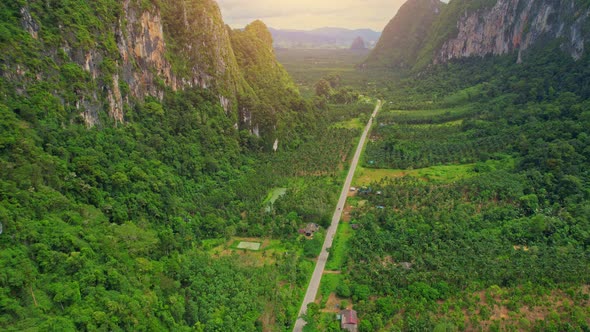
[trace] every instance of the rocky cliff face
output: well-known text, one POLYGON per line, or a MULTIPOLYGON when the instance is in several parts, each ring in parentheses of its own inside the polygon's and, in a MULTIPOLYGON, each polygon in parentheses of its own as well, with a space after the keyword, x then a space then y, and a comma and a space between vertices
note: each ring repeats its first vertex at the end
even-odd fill
POLYGON ((401 7, 395 17, 386 26, 376 46, 369 56, 364 66, 373 67, 410 68, 414 64, 417 54, 423 46, 424 43, 433 23, 440 13, 445 4, 438 0, 409 0, 401 7))
POLYGON ((525 52, 536 45, 558 40, 562 50, 576 60, 583 56, 590 33, 590 5, 587 1, 577 0, 452 0, 446 5, 430 0, 408 0, 386 27, 376 47, 367 60, 366 66, 370 67, 383 66, 397 68, 412 68, 417 72, 432 64, 444 63, 454 59, 476 56, 499 55, 518 52, 518 62, 526 61, 525 52))
POLYGON ((283 137, 288 136, 283 133, 282 118, 296 107, 292 105, 300 100, 299 92, 287 72, 276 60, 274 52, 272 35, 266 25, 260 21, 254 21, 242 30, 234 30, 231 34, 231 40, 238 64, 253 93, 239 93, 242 101, 240 106, 244 106, 246 110, 241 110, 241 124, 252 129, 253 133, 263 137, 268 143, 276 140, 275 131, 283 137))
POLYGON ((164 23, 164 35, 175 42, 169 47, 169 54, 172 54, 174 71, 179 78, 178 87, 197 86, 207 89, 214 89, 218 92, 221 104, 228 113, 237 109, 237 94, 248 89, 239 69, 231 43, 229 33, 222 19, 219 7, 214 0, 201 0, 177 1, 169 1, 163 13, 164 23))
MULTIPOLYGON (((150 96, 162 100, 167 90, 176 91, 194 87, 209 89, 218 95, 220 104, 234 124, 253 131, 256 125, 251 122, 253 103, 239 105, 240 100, 257 98, 244 77, 231 44, 230 33, 223 22, 219 8, 214 0, 172 0, 164 2, 124 0, 119 3, 102 1, 73 3, 63 17, 56 16, 59 4, 6 4, 20 23, 21 37, 14 36, 14 42, 26 35, 26 50, 31 56, 52 64, 46 68, 38 68, 25 63, 16 56, 0 57, 2 63, 7 70, 1 71, 0 75, 15 84, 15 88, 24 97, 31 86, 40 82, 56 82, 63 78, 60 74, 64 67, 75 73, 71 75, 80 79, 80 85, 65 82, 64 86, 54 89, 55 97, 62 100, 66 112, 76 112, 88 127, 101 123, 103 109, 115 123, 125 122, 125 108, 150 96), (76 66, 86 73, 77 72, 76 66)), ((18 47, 10 41, 1 45, 6 54, 17 54, 18 47)))
MULTIPOLYGON (((123 79, 128 85, 133 97, 142 99, 148 96, 155 96, 162 100, 165 86, 174 90, 196 87, 215 90, 218 94, 220 103, 229 116, 235 117, 234 113, 237 108, 237 97, 238 91, 245 89, 231 45, 228 33, 222 20, 220 10, 213 0, 169 1, 162 10, 155 8, 138 10, 136 6, 130 5, 130 0, 124 0, 123 11, 125 15, 125 24, 121 23, 116 32, 119 50, 121 54, 123 79)), ((116 102, 110 104, 112 109, 118 107, 116 102)), ((117 91, 112 92, 116 97, 117 91)))
POLYGON ((164 36, 162 19, 160 11, 156 9, 152 12, 142 10, 130 5, 130 0, 124 0, 123 5, 123 11, 125 18, 120 20, 115 32, 117 44, 120 55, 120 63, 122 74, 122 78, 129 86, 132 97, 142 99, 149 95, 163 98, 163 90, 156 83, 158 78, 162 79, 166 85, 175 90, 179 87, 176 76, 172 73, 172 66, 166 58, 167 47, 164 36))
POLYGON ((453 59, 472 56, 482 56, 490 54, 498 55, 519 51, 519 61, 523 61, 520 54, 542 39, 561 39, 561 48, 575 59, 579 59, 584 52, 585 42, 583 27, 588 20, 590 12, 587 5, 583 5, 580 1, 568 0, 498 0, 494 7, 464 13, 456 24, 458 32, 456 36, 446 41, 437 52, 433 63, 441 63, 453 59))

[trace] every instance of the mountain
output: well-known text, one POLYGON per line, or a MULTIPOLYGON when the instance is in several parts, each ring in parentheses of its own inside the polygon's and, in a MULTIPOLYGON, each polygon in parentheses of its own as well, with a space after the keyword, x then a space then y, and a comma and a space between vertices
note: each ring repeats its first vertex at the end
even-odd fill
POLYGON ((327 27, 311 30, 292 30, 270 29, 274 40, 274 46, 280 48, 349 48, 355 38, 360 37, 364 39, 368 47, 373 47, 381 34, 370 29, 361 29, 353 30, 341 28, 336 28, 327 27))
POLYGON ((364 39, 362 37, 359 37, 355 38, 350 47, 351 50, 363 50, 367 49, 364 39))
POLYGON ((545 44, 555 41, 559 43, 561 49, 575 59, 579 59, 582 55, 588 34, 585 29, 590 13, 589 5, 586 1, 481 0, 476 1, 454 0, 445 5, 431 0, 409 0, 400 10, 385 29, 375 49, 368 58, 366 65, 376 67, 382 66, 389 67, 422 69, 432 64, 445 63, 449 60, 475 56, 499 55, 517 52, 519 62, 523 60, 527 50, 538 44, 545 44))
POLYGON ((301 98, 288 75, 273 55, 271 34, 261 21, 252 23, 245 31, 231 31, 223 22, 216 2, 209 0, 72 0, 64 1, 0 1, 0 229, 0 330, 7 331, 214 331, 282 330, 294 322, 302 283, 308 270, 298 268, 296 255, 278 255, 268 264, 255 264, 239 255, 213 254, 213 249, 238 233, 273 234, 267 221, 283 225, 301 223, 295 212, 289 220, 263 213, 261 202, 279 176, 263 169, 275 142, 279 149, 274 156, 306 140, 320 115, 301 98), (289 270, 287 279, 279 276, 289 270))
POLYGON ((298 90, 286 71, 277 61, 274 53, 272 36, 266 25, 260 21, 255 21, 242 30, 235 30, 231 32, 231 39, 238 63, 244 77, 252 88, 258 101, 255 105, 243 104, 247 109, 255 109, 250 118, 245 114, 242 123, 254 124, 254 132, 273 133, 277 125, 277 121, 273 119, 280 115, 284 115, 299 107, 295 104, 301 101, 298 90))
MULTIPOLYGON (((229 31, 222 20, 219 8, 213 0, 192 0, 188 1, 170 1, 165 4, 145 1, 138 5, 135 1, 112 2, 83 5, 75 1, 71 5, 6 4, 4 12, 6 16, 2 37, 2 61, 4 68, 0 74, 9 88, 19 92, 16 98, 27 95, 32 83, 51 82, 59 84, 50 93, 65 111, 60 117, 61 121, 81 121, 91 128, 105 122, 103 111, 115 123, 125 123, 127 115, 125 109, 151 96, 162 101, 167 91, 181 91, 193 88, 209 89, 215 95, 229 118, 237 127, 255 132, 264 119, 255 114, 259 109, 258 104, 240 104, 240 100, 259 98, 246 80, 236 58, 229 31)), ((274 82, 293 88, 288 75, 282 70, 283 78, 274 82)), ((274 67, 280 66, 272 54, 267 62, 274 67)), ((277 125, 273 122, 267 129, 277 125)))
POLYGON ((440 13, 445 4, 438 0, 409 0, 401 7, 395 17, 386 26, 377 44, 369 56, 365 64, 369 67, 379 67, 404 68, 411 66, 417 55, 421 50, 434 22, 440 13))
POLYGON ((437 63, 443 63, 453 59, 474 56, 482 57, 489 54, 500 55, 519 51, 519 61, 522 61, 522 53, 538 43, 560 39, 561 49, 576 59, 580 59, 584 51, 584 43, 589 35, 585 28, 590 14, 590 5, 584 1, 560 1, 546 0, 540 1, 524 0, 520 1, 510 0, 483 1, 479 6, 471 9, 464 0, 449 4, 448 17, 453 19, 444 23, 440 21, 441 27, 452 22, 457 29, 445 39, 438 33, 445 30, 434 31, 429 37, 427 43, 434 46, 434 53, 429 53, 427 49, 421 54, 422 61, 428 60, 437 63), (441 39, 445 41, 440 44, 441 39))

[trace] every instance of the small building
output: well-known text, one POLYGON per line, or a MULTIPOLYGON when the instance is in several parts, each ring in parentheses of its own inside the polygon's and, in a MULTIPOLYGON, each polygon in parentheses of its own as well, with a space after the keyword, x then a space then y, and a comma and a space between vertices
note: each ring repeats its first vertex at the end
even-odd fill
POLYGON ((312 223, 308 223, 304 229, 303 230, 303 231, 306 236, 310 236, 312 235, 319 230, 320 226, 318 224, 312 223))
POLYGON ((357 332, 358 330, 358 320, 357 313, 355 310, 349 309, 348 309, 340 311, 341 329, 343 329, 352 332, 357 332))

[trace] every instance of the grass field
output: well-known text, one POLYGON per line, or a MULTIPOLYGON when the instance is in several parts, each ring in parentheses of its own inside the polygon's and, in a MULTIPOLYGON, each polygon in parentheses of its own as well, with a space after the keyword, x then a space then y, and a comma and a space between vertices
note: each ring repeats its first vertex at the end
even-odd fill
POLYGON ((379 114, 382 115, 407 116, 412 116, 412 118, 420 119, 421 118, 430 118, 446 114, 465 114, 469 112, 470 107, 462 106, 464 107, 446 108, 430 110, 427 109, 423 110, 388 110, 379 114))
POLYGON ((361 122, 359 118, 356 118, 346 121, 339 122, 331 126, 333 128, 356 129, 360 129, 362 130, 364 128, 365 124, 361 122))
POLYGON ((472 112, 472 107, 465 105, 466 106, 461 106, 449 108, 434 109, 430 110, 428 109, 414 110, 389 110, 381 112, 378 118, 378 121, 388 123, 398 122, 402 123, 406 122, 417 123, 429 121, 436 123, 462 123, 459 119, 472 112))
POLYGON ((253 242, 241 241, 237 246, 238 249, 243 249, 252 250, 256 251, 260 249, 261 243, 257 242, 253 242))
POLYGON ((333 244, 330 250, 330 254, 328 260, 326 264, 326 270, 336 271, 341 269, 344 262, 345 262, 348 248, 347 245, 348 240, 352 237, 354 231, 351 227, 349 223, 340 223, 338 227, 337 232, 335 236, 333 244))
POLYGON ((474 171, 475 164, 466 164, 462 165, 450 165, 434 166, 426 168, 411 170, 387 169, 377 169, 358 167, 353 182, 353 186, 366 186, 373 182, 378 182, 382 179, 387 177, 391 178, 407 176, 410 176, 422 179, 427 181, 446 182, 453 182, 458 180, 476 175, 474 171))
POLYGON ((264 238, 255 238, 233 237, 229 240, 218 239, 214 240, 204 240, 208 243, 205 247, 213 257, 219 257, 228 256, 236 254, 241 256, 245 262, 257 266, 261 266, 267 264, 272 264, 276 261, 276 257, 284 255, 288 252, 297 251, 301 252, 302 250, 293 244, 276 239, 264 238), (259 250, 255 250, 246 248, 240 248, 240 244, 245 242, 258 243, 260 244, 259 250))
POLYGON ((358 165, 352 185, 357 187, 366 186, 374 182, 378 182, 382 179, 409 176, 421 179, 425 181, 443 183, 450 183, 475 176, 481 171, 507 170, 515 168, 516 160, 508 155, 497 154, 485 162, 474 163, 455 165, 443 165, 417 169, 408 169, 404 170, 398 169, 389 169, 367 168, 359 166, 358 165))
POLYGON ((325 306, 330 294, 335 292, 338 285, 342 282, 343 276, 342 274, 323 274, 317 297, 321 299, 321 306, 325 306))
POLYGON ((274 188, 266 195, 268 196, 264 199, 263 204, 265 207, 266 212, 270 212, 272 208, 272 206, 276 201, 279 198, 286 194, 287 190, 287 188, 274 188))
POLYGON ((264 201, 262 202, 265 204, 273 204, 277 199, 286 194, 287 190, 287 188, 273 188, 268 194, 264 201))

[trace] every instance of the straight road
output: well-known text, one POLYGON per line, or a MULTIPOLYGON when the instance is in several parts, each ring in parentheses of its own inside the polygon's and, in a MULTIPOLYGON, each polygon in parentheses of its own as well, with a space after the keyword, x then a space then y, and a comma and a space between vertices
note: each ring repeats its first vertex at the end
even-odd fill
POLYGON ((295 332, 301 332, 306 323, 301 317, 306 313, 308 304, 314 302, 320 283, 323 272, 327 261, 328 255, 327 249, 331 247, 336 232, 352 181, 355 172, 367 137, 371 127, 373 119, 381 108, 382 102, 378 101, 374 111, 368 122, 360 139, 354 156, 346 179, 330 226, 327 230, 324 243, 309 284, 300 310, 299 315, 293 330, 295 332))

